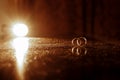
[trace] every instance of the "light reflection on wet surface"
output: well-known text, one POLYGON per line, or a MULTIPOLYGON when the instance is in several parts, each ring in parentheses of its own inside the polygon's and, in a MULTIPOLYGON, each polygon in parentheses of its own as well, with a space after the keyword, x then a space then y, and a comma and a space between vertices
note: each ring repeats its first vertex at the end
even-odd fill
POLYGON ((17 65, 18 75, 20 76, 21 80, 25 79, 24 78, 23 75, 24 61, 25 57, 29 47, 29 39, 27 38, 15 38, 14 40, 13 38, 12 45, 12 46, 15 50, 16 63, 17 65))
POLYGON ((119 57, 120 57, 119 51, 120 53, 120 47, 115 45, 107 44, 89 44, 85 47, 81 48, 80 47, 74 48, 70 43, 71 40, 67 40, 61 39, 63 40, 55 39, 36 38, 32 38, 26 39, 28 38, 20 39, 21 38, 12 40, 12 44, 13 48, 9 47, 0 49, 0 80, 78 80, 82 79, 83 80, 88 79, 103 80, 110 79, 114 80, 119 78, 119 73, 120 61, 119 57), (20 69, 22 68, 23 70, 20 69), (23 72, 18 72, 21 71, 23 72), (13 44, 14 42, 14 46, 13 44))

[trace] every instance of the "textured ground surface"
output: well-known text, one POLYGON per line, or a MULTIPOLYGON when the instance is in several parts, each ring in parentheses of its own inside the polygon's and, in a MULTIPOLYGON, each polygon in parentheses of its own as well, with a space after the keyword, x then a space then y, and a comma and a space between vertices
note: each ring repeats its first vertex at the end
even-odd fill
MULTIPOLYGON (((29 38, 29 47, 26 53, 25 59, 23 65, 24 70, 22 74, 22 75, 24 78, 24 80, 119 80, 120 66, 120 47, 119 45, 99 43, 95 43, 88 42, 88 44, 84 47, 79 48, 81 47, 74 48, 73 44, 72 46, 71 44, 71 40, 57 39, 37 38, 29 38)), ((21 80, 21 79, 18 73, 18 69, 16 65, 17 63, 15 53, 15 49, 9 44, 13 43, 11 41, 9 42, 2 42, 0 48, 0 80, 21 80)))

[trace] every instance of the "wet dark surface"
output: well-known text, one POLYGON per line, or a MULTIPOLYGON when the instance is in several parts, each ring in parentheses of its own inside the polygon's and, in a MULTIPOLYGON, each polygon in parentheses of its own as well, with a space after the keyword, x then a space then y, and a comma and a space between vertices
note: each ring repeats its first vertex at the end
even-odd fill
MULTIPOLYGON (((66 40, 62 39, 61 40, 55 39, 47 39, 31 38, 29 41, 29 47, 23 64, 24 70, 22 74, 24 78, 24 80, 120 80, 119 73, 120 75, 120 46, 115 44, 109 44, 97 42, 91 43, 90 41, 86 46, 82 47, 73 48, 76 46, 72 46, 70 40, 66 40), (78 52, 77 53, 77 48, 78 48, 78 52), (71 49, 75 48, 74 49, 74 50, 71 49)), ((15 50, 9 46, 7 49, 5 44, 5 48, 1 48, 0 51, 0 80, 22 80, 19 75, 18 73, 18 69, 16 65, 17 64, 15 54, 15 50)))

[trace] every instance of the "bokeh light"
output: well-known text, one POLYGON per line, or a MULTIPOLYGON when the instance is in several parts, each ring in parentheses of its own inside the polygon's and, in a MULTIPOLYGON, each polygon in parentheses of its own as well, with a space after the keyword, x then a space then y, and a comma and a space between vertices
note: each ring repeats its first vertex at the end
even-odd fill
POLYGON ((14 23, 12 30, 14 35, 19 37, 24 36, 26 36, 28 33, 28 29, 27 25, 26 25, 22 23, 16 23, 15 25, 14 23))

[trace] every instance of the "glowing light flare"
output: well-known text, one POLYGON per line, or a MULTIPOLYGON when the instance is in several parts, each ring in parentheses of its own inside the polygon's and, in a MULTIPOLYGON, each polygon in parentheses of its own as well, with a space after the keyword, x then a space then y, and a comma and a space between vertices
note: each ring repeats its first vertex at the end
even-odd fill
POLYGON ((15 38, 12 43, 12 45, 15 50, 15 54, 17 63, 17 67, 18 69, 19 75, 22 75, 24 64, 24 59, 26 55, 27 51, 29 47, 29 39, 27 38, 23 38, 19 37, 21 38, 15 38))
POLYGON ((20 37, 21 36, 26 36, 28 33, 28 29, 27 25, 26 25, 22 23, 16 23, 15 25, 14 23, 12 30, 14 34, 15 35, 20 37))

